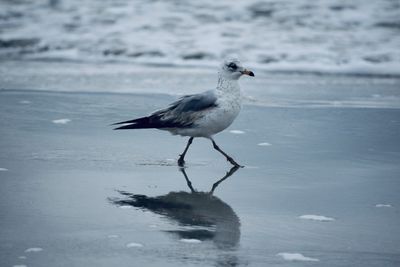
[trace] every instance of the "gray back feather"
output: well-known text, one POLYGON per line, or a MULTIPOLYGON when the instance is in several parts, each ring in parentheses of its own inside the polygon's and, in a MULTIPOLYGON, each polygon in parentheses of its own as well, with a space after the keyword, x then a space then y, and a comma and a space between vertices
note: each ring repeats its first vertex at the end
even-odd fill
POLYGON ((173 109, 178 112, 192 112, 199 111, 215 106, 215 105, 217 98, 215 95, 214 91, 206 91, 206 92, 199 94, 191 95, 187 95, 182 97, 178 100, 170 105, 169 109, 173 109))
POLYGON ((201 94, 187 95, 182 97, 173 103, 167 108, 154 112, 150 117, 159 121, 166 125, 171 125, 171 127, 187 127, 192 125, 197 119, 201 118, 204 114, 204 110, 218 106, 216 105, 217 98, 214 91, 207 91, 201 94))

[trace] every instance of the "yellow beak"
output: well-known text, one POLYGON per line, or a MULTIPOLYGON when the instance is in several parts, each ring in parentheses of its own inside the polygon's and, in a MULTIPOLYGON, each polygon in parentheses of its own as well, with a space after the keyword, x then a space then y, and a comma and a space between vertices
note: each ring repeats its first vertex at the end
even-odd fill
POLYGON ((249 70, 246 69, 244 70, 240 73, 254 77, 255 76, 253 72, 249 70))

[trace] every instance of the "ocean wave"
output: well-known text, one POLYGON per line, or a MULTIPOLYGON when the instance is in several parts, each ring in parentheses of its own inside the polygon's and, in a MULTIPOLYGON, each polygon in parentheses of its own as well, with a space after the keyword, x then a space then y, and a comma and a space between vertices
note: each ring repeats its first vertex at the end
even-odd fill
POLYGON ((0 58, 75 60, 86 61, 99 60, 131 61, 136 63, 181 65, 215 65, 228 55, 235 54, 248 64, 273 71, 394 75, 400 75, 400 22, 398 18, 400 6, 396 0, 369 1, 355 0, 351 2, 339 0, 311 2, 306 0, 290 1, 261 1, 257 0, 235 1, 216 1, 206 0, 201 2, 163 1, 136 1, 42 0, 26 0, 24 1, 1 1, 0 6, 0 58))

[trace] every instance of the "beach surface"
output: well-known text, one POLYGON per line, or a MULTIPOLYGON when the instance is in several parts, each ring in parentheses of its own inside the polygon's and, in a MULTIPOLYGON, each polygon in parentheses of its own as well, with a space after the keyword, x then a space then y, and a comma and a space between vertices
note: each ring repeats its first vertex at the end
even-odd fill
POLYGON ((195 139, 186 157, 187 167, 183 173, 175 163, 187 140, 159 130, 112 131, 111 123, 142 116, 166 105, 182 94, 199 92, 215 87, 216 78, 215 69, 178 68, 115 64, 107 64, 7 61, 0 65, 0 261, 2 266, 288 266, 400 266, 400 197, 398 193, 400 186, 400 79, 392 77, 342 76, 309 74, 256 72, 256 79, 241 79, 245 104, 238 118, 230 128, 216 136, 217 144, 246 167, 234 170, 206 139, 195 139))

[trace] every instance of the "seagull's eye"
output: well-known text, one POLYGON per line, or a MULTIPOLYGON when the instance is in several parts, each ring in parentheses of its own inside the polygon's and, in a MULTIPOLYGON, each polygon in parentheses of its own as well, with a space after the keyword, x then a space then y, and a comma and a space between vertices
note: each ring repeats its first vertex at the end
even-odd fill
POLYGON ((237 69, 237 65, 236 64, 232 62, 233 63, 230 63, 226 66, 229 66, 227 67, 233 70, 236 70, 237 69))

